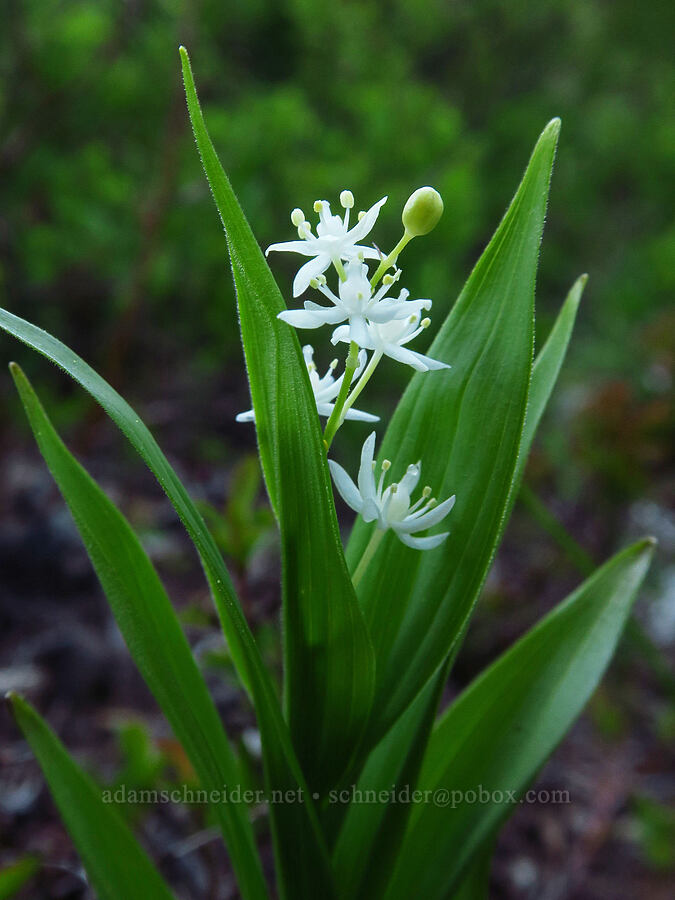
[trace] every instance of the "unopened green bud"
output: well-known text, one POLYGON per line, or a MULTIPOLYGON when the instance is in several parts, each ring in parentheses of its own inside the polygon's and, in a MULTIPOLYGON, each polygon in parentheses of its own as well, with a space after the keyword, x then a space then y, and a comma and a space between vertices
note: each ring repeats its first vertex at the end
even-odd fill
POLYGON ((418 189, 410 196, 404 207, 402 215, 402 222, 407 233, 414 237, 428 234, 437 224, 443 212, 443 201, 439 193, 429 185, 418 189))

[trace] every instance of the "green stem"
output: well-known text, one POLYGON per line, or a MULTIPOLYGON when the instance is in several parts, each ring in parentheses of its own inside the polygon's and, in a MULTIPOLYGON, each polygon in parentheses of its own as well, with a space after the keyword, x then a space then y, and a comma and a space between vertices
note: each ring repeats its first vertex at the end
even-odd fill
POLYGON ((358 364, 358 345, 353 340, 349 347, 349 351, 346 359, 345 370, 339 393, 333 410, 326 426, 324 434, 324 442, 327 450, 329 449, 333 439, 341 423, 341 414, 350 388, 354 373, 358 364))
POLYGON ((384 535, 385 531, 375 527, 373 533, 352 577, 352 581, 355 588, 358 586, 384 535))
POLYGON ((371 280, 371 289, 375 289, 379 281, 389 267, 395 263, 400 253, 413 237, 409 232, 405 231, 402 237, 392 251, 385 259, 381 261, 374 275, 371 280))
POLYGON ((341 259, 336 259, 338 260, 333 260, 333 264, 339 277, 340 281, 345 282, 347 277, 346 271, 341 259))
POLYGON ((347 413, 366 385, 376 368, 383 355, 381 351, 376 351, 373 354, 366 368, 351 393, 346 400, 341 414, 340 425, 344 422, 347 413))
MULTIPOLYGON (((580 573, 586 577, 590 576, 596 568, 594 561, 588 552, 576 540, 550 511, 531 488, 524 484, 520 487, 520 499, 534 518, 553 539, 580 573)), ((635 616, 631 614, 626 627, 625 638, 634 651, 638 652, 650 667, 671 698, 675 698, 675 678, 668 663, 659 647, 652 640, 635 616)))

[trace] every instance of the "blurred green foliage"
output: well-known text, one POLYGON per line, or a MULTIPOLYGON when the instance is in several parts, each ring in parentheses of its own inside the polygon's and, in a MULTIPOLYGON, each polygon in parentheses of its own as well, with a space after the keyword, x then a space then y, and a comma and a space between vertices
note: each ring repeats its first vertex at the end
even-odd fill
MULTIPOLYGON (((675 237, 665 200, 672 173, 675 121, 667 108, 675 83, 668 47, 674 18, 669 4, 636 4, 630 0, 479 0, 334 0, 197 0, 6 0, 0 48, 0 299, 8 308, 55 331, 123 389, 159 362, 195 366, 200 373, 240 368, 231 282, 225 247, 189 132, 180 82, 177 46, 184 42, 191 52, 212 135, 262 245, 294 236, 287 214, 297 204, 309 212, 314 198, 336 199, 343 186, 353 189, 360 208, 389 193, 375 237, 385 249, 398 239, 400 210, 412 189, 428 182, 440 189, 447 209, 437 230, 405 252, 405 283, 413 295, 433 297, 437 322, 445 314, 515 189, 527 153, 548 118, 562 116, 563 134, 540 277, 540 321, 544 330, 573 280, 584 268, 592 275, 571 365, 592 381, 612 371, 640 386, 655 365, 657 381, 672 358, 664 313, 673 282, 675 237)), ((273 266, 283 288, 289 286, 294 259, 279 256, 273 266)), ((399 366, 392 378, 406 380, 399 366)))

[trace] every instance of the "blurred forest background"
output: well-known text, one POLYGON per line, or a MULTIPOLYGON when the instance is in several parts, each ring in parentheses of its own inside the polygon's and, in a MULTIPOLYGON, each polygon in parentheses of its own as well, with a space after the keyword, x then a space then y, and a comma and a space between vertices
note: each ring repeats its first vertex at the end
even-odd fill
MULTIPOLYGON (((667 897, 675 840, 672 800, 673 684, 667 661, 675 641, 675 528, 672 472, 675 242, 671 200, 675 183, 675 72, 670 58, 675 19, 671 6, 621 0, 359 0, 125 0, 4 0, 0 14, 0 304, 59 336, 105 376, 139 411, 199 498, 239 583, 250 616, 271 660, 276 658, 275 540, 253 461, 254 431, 232 419, 249 404, 225 242, 190 133, 180 79, 177 46, 187 45, 212 137, 261 245, 294 237, 288 212, 351 188, 361 209, 389 194, 374 236, 384 248, 398 240, 402 205, 415 187, 431 183, 443 194, 446 212, 435 232, 405 251, 405 284, 414 296, 432 297, 435 333, 514 193, 535 139, 554 114, 563 121, 538 281, 537 341, 541 344, 569 287, 583 270, 590 276, 572 346, 528 469, 527 482, 450 688, 454 692, 574 585, 592 558, 600 561, 633 536, 650 531, 660 540, 659 560, 614 667, 586 715, 542 777, 573 792, 574 809, 520 809, 497 848, 494 897, 543 898, 667 897)), ((0 546, 0 687, 25 691, 104 782, 190 778, 128 661, 76 537, 25 426, 9 377, 0 378, 2 455, 0 546)), ((135 522, 175 597, 228 724, 255 770, 255 737, 249 712, 239 705, 204 586, 174 517, 151 479, 79 388, 32 354, 2 336, 0 360, 22 362, 67 441, 135 522)), ((38 774, 7 716, 1 712, 0 864, 40 851, 46 861, 22 897, 88 897, 38 774)), ((129 810, 187 897, 230 897, 203 811, 129 810), (196 821, 203 825, 204 846, 185 846, 179 835, 196 821)), ((394 365, 377 373, 365 409, 389 415, 409 374, 394 365)), ((277 256, 272 269, 289 299, 294 259, 277 256)), ((339 453, 355 449, 364 436, 358 424, 340 439, 339 453)), ((319 344, 319 368, 334 354, 319 344)))

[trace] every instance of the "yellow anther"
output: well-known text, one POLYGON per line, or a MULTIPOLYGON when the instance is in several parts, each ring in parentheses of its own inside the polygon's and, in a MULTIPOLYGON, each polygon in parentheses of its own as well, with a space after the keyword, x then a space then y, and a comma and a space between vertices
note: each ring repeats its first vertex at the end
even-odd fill
POLYGON ((321 200, 316 200, 313 205, 314 212, 316 213, 320 213, 323 209, 323 204, 321 200))
POLYGON ((303 212, 300 208, 295 208, 291 213, 291 221, 294 226, 299 228, 303 224, 305 220, 305 216, 303 212))
POLYGON ((358 221, 360 222, 366 214, 366 211, 362 210, 358 213, 358 221))
POLYGON ((354 198, 352 192, 348 190, 343 190, 340 195, 340 202, 344 209, 349 209, 353 208, 354 204, 354 198))
POLYGON ((390 469, 391 465, 391 461, 387 459, 384 459, 382 463, 382 469, 385 473, 386 472, 390 469))
POLYGON ((421 327, 425 329, 428 328, 431 323, 431 322, 430 318, 426 317, 420 323, 421 327))

